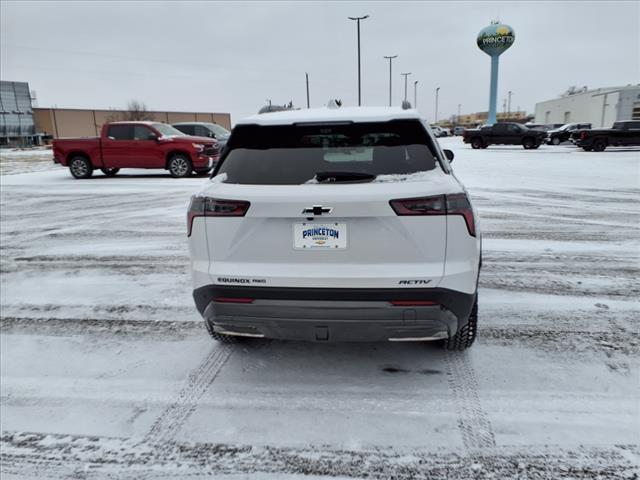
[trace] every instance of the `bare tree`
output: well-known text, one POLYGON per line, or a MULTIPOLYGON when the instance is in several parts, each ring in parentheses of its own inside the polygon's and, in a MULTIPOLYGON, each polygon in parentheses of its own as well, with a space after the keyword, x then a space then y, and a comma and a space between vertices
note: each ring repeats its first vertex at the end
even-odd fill
POLYGON ((136 121, 153 120, 153 116, 147 109, 145 103, 134 99, 128 102, 127 109, 123 112, 122 116, 122 120, 129 121, 136 121))

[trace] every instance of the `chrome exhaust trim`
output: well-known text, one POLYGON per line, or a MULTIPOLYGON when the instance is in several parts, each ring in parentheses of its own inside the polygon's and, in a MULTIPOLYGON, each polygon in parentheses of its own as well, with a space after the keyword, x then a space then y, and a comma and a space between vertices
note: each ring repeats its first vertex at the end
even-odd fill
POLYGON ((393 342, 401 342, 424 341, 434 341, 446 339, 448 336, 447 334, 443 334, 439 336, 417 337, 408 337, 392 338, 388 338, 388 341, 393 342))
POLYGON ((244 333, 242 332, 234 332, 222 329, 216 328, 215 327, 214 331, 221 334, 233 336, 249 337, 256 338, 263 338, 266 336, 263 334, 244 333))

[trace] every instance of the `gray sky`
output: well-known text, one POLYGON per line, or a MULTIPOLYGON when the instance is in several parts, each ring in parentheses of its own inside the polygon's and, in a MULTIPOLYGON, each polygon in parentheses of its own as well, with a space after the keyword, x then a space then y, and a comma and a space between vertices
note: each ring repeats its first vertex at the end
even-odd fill
POLYGON ((399 104, 405 92, 401 72, 410 72, 409 99, 413 101, 413 80, 418 80, 418 109, 433 121, 435 88, 440 87, 439 118, 454 115, 460 102, 463 113, 488 110, 490 58, 475 46, 476 34, 495 17, 514 28, 516 43, 501 57, 498 112, 508 90, 513 90, 512 105, 532 112, 535 102, 555 97, 571 85, 598 87, 640 82, 640 2, 305 2, 96 2, 14 2, 0 1, 0 31, 1 79, 29 82, 38 95, 39 106, 121 108, 132 98, 144 101, 149 109, 230 112, 234 121, 256 112, 269 99, 279 104, 292 100, 297 107, 306 105, 304 72, 310 72, 311 106, 323 106, 329 98, 341 98, 346 105, 357 104, 356 24, 345 17, 371 15, 361 23, 363 105, 388 105, 388 62, 382 55, 400 55, 394 62, 393 87, 394 104, 399 104))

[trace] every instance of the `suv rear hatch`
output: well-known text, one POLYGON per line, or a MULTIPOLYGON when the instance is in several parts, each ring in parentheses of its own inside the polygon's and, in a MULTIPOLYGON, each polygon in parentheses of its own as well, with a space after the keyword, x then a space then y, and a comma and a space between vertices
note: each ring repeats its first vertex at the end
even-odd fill
POLYGON ((443 274, 446 249, 447 216, 441 213, 446 201, 444 194, 461 192, 461 188, 453 177, 442 170, 432 141, 419 120, 390 121, 392 122, 274 126, 240 125, 233 131, 213 184, 204 192, 206 232, 210 262, 209 273, 213 284, 256 286, 335 288, 373 288, 436 287, 443 274), (418 206, 432 213, 415 215, 396 199, 428 198, 418 206))

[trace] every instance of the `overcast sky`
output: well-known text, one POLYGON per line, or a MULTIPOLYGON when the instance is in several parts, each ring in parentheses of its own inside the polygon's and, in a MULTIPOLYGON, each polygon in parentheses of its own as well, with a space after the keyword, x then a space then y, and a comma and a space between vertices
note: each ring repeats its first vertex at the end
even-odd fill
POLYGON ((347 16, 371 15, 361 23, 363 105, 388 105, 388 62, 383 55, 394 55, 393 102, 399 105, 405 92, 401 72, 413 72, 409 77, 409 100, 413 101, 413 81, 418 80, 418 109, 432 122, 434 115, 435 87, 440 87, 439 118, 455 114, 460 103, 463 113, 488 110, 490 58, 476 47, 476 34, 496 17, 515 29, 516 42, 500 59, 498 111, 508 90, 513 90, 512 110, 519 106, 531 113, 536 102, 556 97, 571 85, 596 87, 632 84, 640 82, 640 2, 374 2, 126 2, 13 2, 1 0, 0 32, 1 79, 29 82, 41 106, 96 108, 123 108, 131 98, 145 102, 149 109, 230 112, 234 121, 256 112, 268 99, 280 104, 292 100, 296 106, 306 106, 305 71, 310 75, 311 106, 322 106, 331 98, 341 98, 346 105, 357 105, 357 68, 356 25, 347 16))

